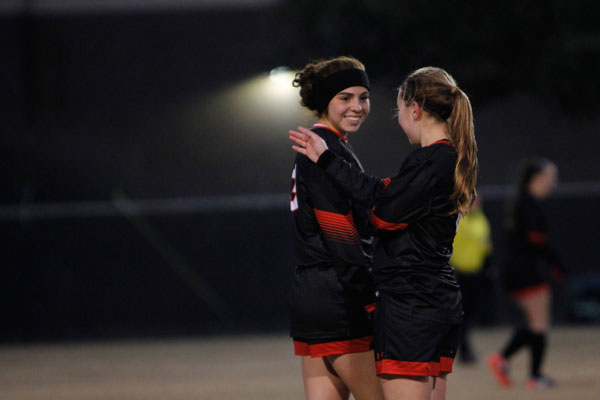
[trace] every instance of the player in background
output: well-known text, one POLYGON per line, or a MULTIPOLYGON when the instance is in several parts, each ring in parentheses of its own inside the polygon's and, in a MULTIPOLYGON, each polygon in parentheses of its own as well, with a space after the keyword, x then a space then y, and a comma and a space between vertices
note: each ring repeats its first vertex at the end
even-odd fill
POLYGON ((529 347, 531 353, 530 376, 525 385, 531 389, 544 389, 553 385, 553 381, 542 374, 541 368, 546 349, 547 333, 550 327, 551 306, 550 275, 560 282, 564 280, 565 271, 556 252, 549 241, 546 217, 542 209, 542 201, 547 198, 556 186, 558 178, 558 170, 555 164, 545 158, 531 158, 523 161, 515 198, 510 205, 508 212, 508 261, 504 264, 502 272, 505 289, 525 316, 525 325, 516 327, 511 337, 501 352, 492 354, 488 360, 488 364, 497 380, 503 386, 510 386, 509 361, 510 357, 523 347, 529 347))
POLYGON ((484 298, 484 289, 486 280, 484 272, 491 259, 492 248, 491 231, 489 222, 483 211, 481 196, 477 195, 474 200, 470 213, 460 219, 453 245, 453 252, 449 262, 455 270, 460 287, 464 312, 463 323, 460 336, 460 341, 458 353, 459 361, 467 364, 476 362, 476 357, 470 341, 470 331, 484 298))
MULTIPOLYGON (((291 193, 291 209, 294 221, 296 250, 296 267, 290 299, 291 335, 294 341, 295 354, 301 357, 302 373, 306 398, 318 400, 347 400, 351 392, 356 400, 381 400, 382 395, 375 371, 374 355, 371 347, 373 338, 371 315, 374 306, 375 296, 370 267, 372 248, 372 234, 368 223, 370 209, 352 199, 341 187, 330 180, 324 171, 303 155, 297 154, 292 172, 291 193)), ((293 84, 299 87, 302 105, 317 114, 317 121, 313 128, 314 133, 325 141, 333 153, 358 169, 362 168, 348 141, 349 134, 357 132, 370 112, 369 89, 370 85, 363 63, 351 57, 338 57, 308 64, 297 74, 293 84)))
POLYGON ((373 206, 371 221, 378 237, 375 248, 373 269, 378 297, 375 313, 375 338, 376 366, 385 399, 445 400, 447 376, 451 371, 458 344, 462 312, 460 291, 449 260, 459 215, 467 213, 474 197, 478 165, 472 111, 469 99, 447 72, 439 68, 425 67, 411 73, 400 86, 397 99, 399 123, 410 143, 416 147, 403 162, 396 176, 383 180, 367 175, 329 150, 326 143, 313 133, 301 127, 289 132, 295 150, 307 156, 327 173, 329 177, 345 188, 356 200, 373 206))

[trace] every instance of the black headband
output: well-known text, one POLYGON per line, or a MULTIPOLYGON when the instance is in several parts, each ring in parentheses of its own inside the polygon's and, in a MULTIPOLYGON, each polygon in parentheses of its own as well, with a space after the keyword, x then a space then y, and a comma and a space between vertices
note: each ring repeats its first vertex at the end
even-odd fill
POLYGON ((362 86, 370 90, 370 85, 368 77, 365 71, 358 69, 344 69, 336 72, 319 81, 315 89, 315 101, 319 114, 327 108, 330 101, 336 94, 346 88, 356 86, 362 86))

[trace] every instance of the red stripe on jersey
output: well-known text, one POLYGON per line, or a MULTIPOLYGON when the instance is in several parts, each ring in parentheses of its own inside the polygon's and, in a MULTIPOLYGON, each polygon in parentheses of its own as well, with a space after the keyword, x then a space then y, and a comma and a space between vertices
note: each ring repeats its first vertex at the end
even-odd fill
POLYGON ((385 221, 379 218, 373 213, 372 214, 371 219, 371 223, 376 229, 383 230, 405 230, 409 224, 405 223, 393 223, 385 221))
POLYGON ((548 239, 545 233, 534 231, 530 231, 526 233, 526 235, 527 241, 533 244, 539 245, 547 243, 548 239))
POLYGON ((387 189, 391 182, 391 178, 387 177, 388 178, 385 178, 380 181, 385 190, 386 189, 387 189))
POLYGON ((314 209, 315 215, 320 226, 323 231, 325 236, 328 240, 340 242, 349 242, 354 243, 359 241, 359 235, 357 229, 353 221, 352 214, 350 213, 345 215, 314 209))
POLYGON ((330 342, 318 344, 308 344, 304 342, 294 341, 294 345, 295 355, 315 357, 320 357, 361 352, 370 351, 370 346, 373 340, 373 336, 366 336, 366 337, 354 339, 330 342))
POLYGON ((367 312, 370 313, 375 311, 376 309, 376 303, 372 303, 368 305, 367 305, 364 307, 367 312))

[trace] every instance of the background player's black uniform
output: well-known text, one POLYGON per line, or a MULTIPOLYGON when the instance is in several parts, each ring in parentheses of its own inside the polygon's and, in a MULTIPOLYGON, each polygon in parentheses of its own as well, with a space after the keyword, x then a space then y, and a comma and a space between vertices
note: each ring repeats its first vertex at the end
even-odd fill
POLYGON ((547 221, 542 209, 541 203, 525 190, 516 200, 512 211, 511 222, 508 232, 508 257, 503 270, 503 281, 508 292, 516 294, 522 291, 549 282, 551 267, 556 275, 562 276, 565 272, 557 253, 548 240, 547 221))
MULTIPOLYGON (((372 278, 368 270, 371 259, 371 230, 368 225, 370 209, 352 200, 346 191, 329 179, 324 171, 306 157, 299 154, 296 156, 292 180, 291 201, 295 230, 296 256, 296 269, 290 303, 291 337, 309 342, 321 339, 350 339, 372 335, 372 330, 366 306, 375 302, 372 278)), ((317 124, 312 130, 325 140, 331 151, 358 169, 362 168, 347 140, 333 131, 317 124)))

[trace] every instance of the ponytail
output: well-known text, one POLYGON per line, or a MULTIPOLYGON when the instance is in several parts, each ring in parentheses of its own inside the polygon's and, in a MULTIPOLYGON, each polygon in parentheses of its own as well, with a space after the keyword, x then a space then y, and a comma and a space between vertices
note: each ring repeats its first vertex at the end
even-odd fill
POLYGON ((457 160, 454 177, 455 177, 454 188, 451 198, 455 206, 455 211, 464 215, 468 213, 475 198, 476 194, 475 188, 478 170, 477 147, 474 132, 474 122, 471 105, 468 96, 459 88, 454 86, 455 93, 452 94, 454 98, 452 110, 450 115, 446 122, 449 136, 457 152, 457 160))
POLYGON ((408 76, 400 87, 402 94, 402 99, 408 104, 414 101, 435 118, 446 123, 448 134, 458 154, 454 177, 454 189, 451 197, 454 207, 453 213, 468 214, 476 194, 475 188, 478 170, 477 147, 474 132, 474 126, 472 108, 468 97, 457 85, 451 75, 441 68, 431 67, 424 67, 415 71, 408 76))

